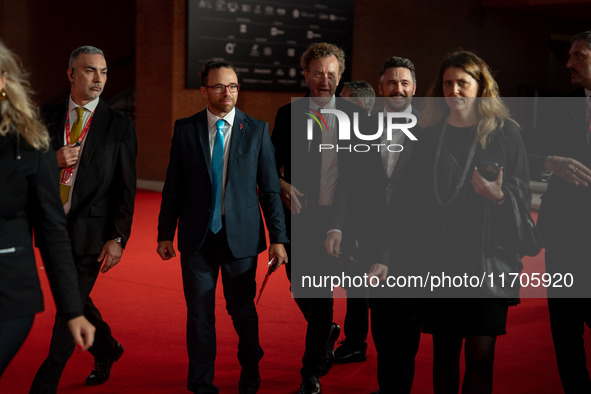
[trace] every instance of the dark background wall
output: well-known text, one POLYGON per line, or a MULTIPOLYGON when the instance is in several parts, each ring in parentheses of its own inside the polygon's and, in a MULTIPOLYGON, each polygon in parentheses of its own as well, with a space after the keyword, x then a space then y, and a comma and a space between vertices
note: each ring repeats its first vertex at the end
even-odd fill
MULTIPOLYGON (((98 3, 76 3, 34 0, 0 0, 0 39, 20 56, 31 75, 31 82, 38 102, 43 105, 61 101, 66 98, 69 86, 66 77, 67 63, 70 51, 79 45, 88 44, 102 48, 108 57, 109 77, 103 98, 113 102, 122 97, 135 97, 134 113, 139 142, 138 175, 142 179, 164 180, 174 119, 188 116, 204 108, 206 104, 198 90, 185 89, 186 0, 104 0, 98 3)), ((591 1, 587 0, 355 0, 355 9, 353 53, 348 55, 347 64, 352 70, 352 79, 365 79, 377 89, 377 70, 385 59, 394 55, 411 58, 417 67, 417 95, 424 95, 438 69, 441 60, 445 54, 458 48, 475 51, 486 60, 494 71, 504 96, 524 96, 556 94, 570 89, 568 73, 564 67, 569 46, 568 39, 572 34, 591 28, 591 1)), ((272 128, 277 108, 302 93, 241 91, 237 105, 247 113, 269 122, 272 128)))
POLYGON ((135 0, 103 0, 99 2, 73 2, 49 0, 0 0, 0 38, 8 47, 19 55, 26 69, 30 71, 30 81, 37 95, 37 101, 41 104, 60 103, 69 93, 69 85, 66 74, 70 52, 76 47, 88 44, 101 48, 107 56, 109 71, 104 98, 109 99, 134 86, 135 72, 135 0))

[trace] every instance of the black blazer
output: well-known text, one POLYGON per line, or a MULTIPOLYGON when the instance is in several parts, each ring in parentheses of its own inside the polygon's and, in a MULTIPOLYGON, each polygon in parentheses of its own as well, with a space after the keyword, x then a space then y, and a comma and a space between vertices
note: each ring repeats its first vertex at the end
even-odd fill
MULTIPOLYGON (((236 108, 228 159, 224 203, 225 227, 231 253, 237 259, 254 256, 266 249, 266 242, 263 222, 260 211, 262 207, 271 243, 284 243, 288 242, 279 192, 279 185, 275 167, 274 154, 267 123, 248 116, 236 108)), ((165 184, 163 189, 158 228, 158 241, 173 240, 178 220, 178 247, 181 252, 191 256, 199 250, 208 232, 211 203, 211 158, 206 109, 188 118, 179 119, 175 123, 165 184)))
MULTIPOLYGON (((137 142, 133 123, 123 115, 107 106, 101 98, 84 144, 72 193, 71 207, 67 217, 67 225, 74 252, 78 255, 95 254, 99 253, 106 242, 117 237, 121 237, 123 248, 130 237, 136 189, 136 166, 137 142)), ((47 110, 45 116, 55 151, 64 146, 64 132, 67 102, 47 110)))
MULTIPOLYGON (((303 202, 305 215, 306 210, 314 210, 317 206, 320 184, 321 153, 314 149, 309 149, 309 142, 307 138, 307 120, 311 118, 305 113, 309 111, 309 97, 308 96, 283 106, 278 110, 272 135, 272 139, 275 150, 275 159, 278 174, 288 182, 292 184, 304 194, 303 202), (293 166, 294 162, 297 166, 293 166)), ((354 119, 352 115, 355 112, 367 114, 366 110, 343 99, 337 99, 336 108, 348 114, 350 119, 354 119)), ((335 228, 340 228, 340 223, 337 222, 339 215, 335 214, 328 222, 328 227, 335 228)), ((339 151, 339 172, 348 158, 339 151)), ((312 145, 320 138, 320 130, 314 125, 314 138, 312 145)), ((290 224, 291 214, 286 208, 286 219, 290 224)), ((333 203, 335 213, 344 208, 343 206, 338 207, 333 203)), ((288 233, 290 228, 288 223, 288 233)))
MULTIPOLYGON (((584 89, 580 89, 559 98, 541 99, 541 108, 538 112, 546 116, 538 122, 539 126, 534 135, 535 140, 530 142, 530 162, 532 179, 540 178, 544 159, 551 155, 569 157, 577 160, 591 168, 591 147, 586 140, 587 129, 586 125, 584 89)), ((547 190, 543 195, 537 224, 546 248, 565 245, 585 233, 584 239, 588 239, 591 235, 591 188, 572 185, 557 176, 551 176, 548 182, 547 190)))
MULTIPOLYGON (((344 235, 348 235, 359 241, 360 255, 366 264, 379 262, 390 266, 390 252, 384 248, 384 243, 388 243, 393 232, 387 220, 387 213, 394 217, 401 211, 405 211, 406 207, 398 201, 401 193, 400 183, 411 157, 417 141, 413 141, 406 137, 403 142, 403 148, 392 174, 388 177, 384 168, 381 153, 374 149, 365 153, 354 153, 350 155, 352 159, 345 162, 349 167, 343 170, 341 187, 338 194, 344 193, 347 197, 346 212, 346 219, 342 221, 344 228, 344 235), (386 201, 388 193, 391 200, 386 201)), ((378 130, 379 112, 370 116, 361 127, 369 133, 378 130)), ((416 136, 421 136, 417 126, 410 131, 416 136)), ((419 117, 418 111, 413 107, 412 114, 419 117)), ((362 140, 357 143, 367 143, 362 140)))
POLYGON ((36 242, 42 253, 45 268, 54 297, 58 313, 68 314, 74 317, 82 314, 82 307, 79 295, 77 277, 66 229, 66 222, 55 176, 57 169, 57 162, 53 151, 44 152, 33 149, 21 140, 18 148, 14 133, 6 136, 0 136, 0 320, 30 316, 43 310, 43 298, 37 272, 32 242, 32 233, 34 229, 36 242))

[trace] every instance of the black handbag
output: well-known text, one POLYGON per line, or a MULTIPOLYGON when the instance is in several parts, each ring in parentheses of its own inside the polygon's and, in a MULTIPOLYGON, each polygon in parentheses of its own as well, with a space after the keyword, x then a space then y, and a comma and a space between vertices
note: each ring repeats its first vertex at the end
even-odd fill
POLYGON ((517 303, 519 298, 520 281, 510 281, 511 274, 520 273, 523 266, 520 259, 525 255, 532 256, 537 255, 543 247, 541 237, 531 216, 529 206, 531 199, 528 186, 518 178, 513 178, 511 183, 507 183, 503 187, 505 199, 501 207, 497 207, 491 204, 486 204, 484 212, 484 228, 482 240, 481 259, 481 271, 486 274, 488 279, 483 282, 483 286, 490 295, 511 300, 517 303), (501 282, 501 277, 505 279, 504 283, 501 282), (487 276, 492 274, 492 279, 487 276))
POLYGON ((481 273, 485 273, 485 279, 482 286, 488 294, 495 297, 518 300, 519 296, 520 285, 519 281, 509 281, 511 274, 520 273, 523 267, 521 260, 522 255, 517 249, 517 244, 515 241, 509 242, 505 235, 507 230, 505 226, 500 226, 498 211, 499 207, 487 203, 484 208, 484 229, 482 235, 482 244, 480 249, 481 273), (501 277, 505 277, 505 283, 501 283, 501 277), (511 284, 515 284, 512 288, 511 284))
POLYGON ((528 185, 524 185, 524 182, 518 178, 513 178, 513 183, 504 187, 505 199, 504 204, 509 205, 503 210, 504 215, 509 215, 509 217, 501 218, 505 225, 500 227, 504 229, 503 240, 502 244, 507 248, 517 250, 521 255, 534 256, 540 253, 543 246, 542 239, 530 214, 530 208, 531 196, 528 185), (525 195, 523 190, 528 191, 525 195))

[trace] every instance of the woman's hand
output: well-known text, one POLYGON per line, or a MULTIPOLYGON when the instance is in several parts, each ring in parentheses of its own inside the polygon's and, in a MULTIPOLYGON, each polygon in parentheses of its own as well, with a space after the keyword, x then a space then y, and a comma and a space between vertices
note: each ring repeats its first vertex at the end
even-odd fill
POLYGON ((473 186, 476 193, 490 200, 496 204, 500 204, 504 199, 504 193, 502 190, 503 167, 500 168, 497 177, 494 181, 488 181, 478 172, 477 167, 474 167, 474 171, 471 180, 473 186))

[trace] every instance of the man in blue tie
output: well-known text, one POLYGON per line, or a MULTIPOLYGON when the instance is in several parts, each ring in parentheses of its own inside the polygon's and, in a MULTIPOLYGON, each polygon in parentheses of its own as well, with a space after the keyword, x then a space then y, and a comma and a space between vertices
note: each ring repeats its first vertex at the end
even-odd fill
POLYGON ((172 241, 178 224, 178 247, 180 252, 184 291, 187 305, 187 341, 189 360, 188 389, 196 393, 218 393, 218 388, 213 384, 216 349, 215 318, 215 292, 218 275, 221 270, 226 306, 238 335, 238 358, 241 365, 239 393, 256 393, 260 383, 258 364, 264 353, 259 343, 258 318, 254 302, 256 290, 255 274, 258 254, 267 248, 259 203, 262 208, 269 234, 269 259, 276 258, 279 266, 288 261, 283 243, 288 242, 272 145, 267 123, 248 116, 235 107, 240 86, 233 65, 221 59, 210 59, 201 70, 201 91, 207 102, 207 108, 190 117, 176 120, 159 219, 157 252, 164 261, 176 256, 172 241))

